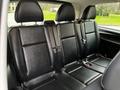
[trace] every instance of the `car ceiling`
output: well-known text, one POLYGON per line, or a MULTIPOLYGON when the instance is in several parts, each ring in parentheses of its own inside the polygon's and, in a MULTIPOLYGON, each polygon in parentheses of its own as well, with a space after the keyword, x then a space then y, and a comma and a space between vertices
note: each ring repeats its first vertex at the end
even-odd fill
POLYGON ((95 4, 100 3, 104 3, 115 2, 119 2, 120 0, 58 0, 60 1, 64 1, 74 3, 79 4, 84 3, 95 4))

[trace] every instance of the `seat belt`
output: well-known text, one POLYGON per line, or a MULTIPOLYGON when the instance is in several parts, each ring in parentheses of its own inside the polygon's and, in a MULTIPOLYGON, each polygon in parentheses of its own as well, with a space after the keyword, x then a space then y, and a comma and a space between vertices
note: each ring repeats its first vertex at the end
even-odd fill
POLYGON ((47 24, 45 27, 46 33, 48 37, 46 38, 48 39, 47 42, 49 42, 50 46, 49 44, 49 48, 53 49, 49 51, 53 51, 49 53, 53 53, 50 55, 52 56, 51 61, 52 59, 52 67, 55 67, 56 71, 60 71, 61 67, 62 69, 62 65, 61 61, 62 63, 61 59, 62 60, 61 56, 62 58, 61 51, 61 46, 60 42, 61 44, 59 34, 57 28, 55 24, 50 24, 52 25, 47 24))
POLYGON ((84 67, 88 67, 92 66, 92 63, 88 61, 87 54, 87 46, 86 33, 85 23, 82 23, 82 20, 81 22, 80 26, 81 24, 81 29, 82 39, 84 46, 84 52, 85 50, 84 54, 85 60, 81 61, 84 63, 82 64, 86 66, 84 67))
POLYGON ((51 65, 52 69, 54 66, 54 52, 55 52, 57 51, 53 48, 55 47, 54 39, 50 33, 52 32, 50 31, 52 31, 50 26, 49 25, 45 25, 44 28, 46 38, 49 50, 51 61, 51 65))
POLYGON ((60 52, 61 50, 61 45, 60 34, 59 30, 60 28, 57 29, 57 27, 53 27, 53 32, 55 40, 56 46, 57 51, 60 52))
POLYGON ((82 42, 84 46, 84 51, 83 49, 84 53, 84 57, 86 58, 87 53, 86 49, 87 51, 87 42, 85 32, 85 25, 86 24, 82 23, 82 20, 80 24, 82 39, 82 42))
POLYGON ((78 28, 80 27, 77 25, 80 25, 75 23, 77 22, 74 22, 74 26, 75 36, 78 43, 77 48, 78 48, 77 52, 78 58, 79 56, 78 60, 78 62, 81 57, 80 53, 81 54, 80 52, 82 51, 83 52, 82 48, 82 44, 81 40, 82 38, 80 30, 78 28))
POLYGON ((63 62, 63 58, 62 47, 61 40, 60 36, 61 38, 60 33, 60 27, 59 26, 57 27, 58 26, 53 26, 53 32, 55 40, 57 53, 56 52, 55 59, 56 59, 55 62, 55 66, 58 72, 59 71, 60 71, 63 66, 64 66, 63 62), (56 65, 57 65, 57 66, 56 67, 56 65))

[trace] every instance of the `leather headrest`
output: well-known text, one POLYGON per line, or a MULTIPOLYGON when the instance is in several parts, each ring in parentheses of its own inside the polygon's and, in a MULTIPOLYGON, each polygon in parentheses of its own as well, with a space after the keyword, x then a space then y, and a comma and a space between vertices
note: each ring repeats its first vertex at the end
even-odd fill
POLYGON ((114 58, 109 66, 104 74, 101 82, 103 89, 104 90, 120 90, 120 51, 114 58))
POLYGON ((75 13, 74 8, 72 4, 65 4, 61 5, 61 6, 58 11, 57 13, 56 20, 57 21, 71 21, 75 19, 75 13))
POLYGON ((96 10, 95 6, 89 6, 86 8, 85 9, 81 18, 82 20, 91 19, 95 19, 96 17, 96 10))
POLYGON ((16 22, 32 22, 35 21, 33 22, 38 21, 43 21, 43 14, 42 10, 39 5, 37 1, 38 0, 20 0, 16 8, 15 14, 15 18, 16 22))

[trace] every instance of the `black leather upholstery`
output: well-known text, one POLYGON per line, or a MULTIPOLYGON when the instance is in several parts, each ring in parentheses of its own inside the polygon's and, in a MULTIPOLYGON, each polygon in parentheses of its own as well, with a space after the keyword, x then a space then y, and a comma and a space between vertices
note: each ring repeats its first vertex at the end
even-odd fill
POLYGON ((17 87, 17 79, 15 75, 11 69, 9 64, 7 68, 8 80, 8 86, 9 90, 15 90, 17 87))
POLYGON ((111 59, 106 58, 102 56, 98 56, 94 58, 96 60, 93 60, 93 63, 98 65, 104 67, 108 66, 111 61, 111 59))
MULTIPOLYGON (((13 63, 17 73, 19 74, 16 74, 20 77, 19 79, 26 87, 31 89, 35 88, 39 85, 41 85, 52 80, 53 80, 53 78, 52 76, 54 72, 52 62, 51 64, 50 50, 48 46, 47 39, 44 28, 41 24, 41 26, 26 26, 14 27, 10 30, 9 35, 9 40, 12 52, 12 53, 14 57, 13 63)), ((39 6, 37 2, 38 1, 30 1, 26 0, 24 1, 20 1, 17 8, 16 13, 17 14, 19 14, 18 12, 20 11, 20 19, 16 18, 18 19, 18 22, 35 21, 39 21, 43 20, 42 11, 41 11, 39 6), (30 12, 28 9, 27 13, 24 12, 24 8, 26 11, 26 5, 30 6, 32 8, 36 9, 34 10, 32 9, 30 12), (24 13, 26 16, 28 17, 24 17, 24 13), (35 18, 34 16, 35 14, 35 18)))
POLYGON ((17 6, 15 13, 15 20, 18 22, 30 22, 43 21, 43 14, 41 9, 37 1, 38 0, 20 0, 17 6))
MULTIPOLYGON (((97 46, 99 39, 97 35, 96 27, 94 22, 83 22, 85 27, 84 28, 84 32, 80 32, 80 26, 79 24, 75 22, 70 22, 75 19, 75 14, 73 6, 70 4, 63 4, 58 11, 56 20, 58 21, 57 25, 52 21, 45 21, 43 25, 27 26, 23 26, 13 27, 8 34, 9 42, 13 58, 11 62, 14 68, 19 81, 20 85, 22 84, 22 88, 24 87, 25 90, 76 90, 80 90, 82 89, 91 82, 93 81, 101 75, 99 72, 104 72, 102 67, 105 67, 107 64, 107 60, 105 63, 102 57, 96 57, 92 58, 92 61, 89 57, 88 59, 95 64, 95 65, 90 68, 84 66, 83 67, 81 59, 84 53, 86 56, 97 52, 97 50, 98 46, 97 46), (82 43, 82 36, 86 36, 86 43, 82 43), (83 49, 84 45, 82 44, 85 44, 87 48, 83 49), (65 21, 65 23, 61 23, 60 21, 65 21), (85 49, 87 52, 83 53, 85 49), (94 70, 91 70, 95 68, 99 68, 94 70), (71 13, 68 12, 71 11, 71 13), (100 60, 95 60, 98 59, 100 60)), ((30 0, 32 1, 26 0, 25 0, 20 1, 17 7, 16 14, 16 22, 20 22, 43 21, 43 14, 40 7, 37 2, 38 1, 30 0), (30 12, 28 9, 30 9, 31 8, 30 12), (27 8, 25 7, 28 6, 27 8)), ((97 81, 92 84, 86 89, 84 90, 93 89, 91 88, 96 89, 93 87, 97 87, 97 89, 100 90, 98 86, 99 86, 98 81, 97 81)), ((103 78, 104 83, 102 83, 105 87, 109 88, 110 83, 106 84, 107 80, 106 79, 107 73, 103 78)))
POLYGON ((91 55, 89 54, 97 53, 98 52, 99 44, 99 38, 100 40, 98 33, 96 25, 94 21, 87 21, 83 22, 84 26, 84 31, 86 32, 82 34, 85 34, 86 40, 86 55, 91 55))
MULTIPOLYGON (((80 26, 81 26, 81 30, 83 39, 85 45, 84 46, 85 50, 84 48, 85 57, 84 55, 83 58, 86 57, 86 60, 91 61, 93 61, 91 62, 97 65, 100 65, 102 68, 107 67, 108 63, 109 65, 110 59, 104 57, 100 55, 99 54, 99 49, 100 41, 99 32, 97 28, 97 26, 94 20, 96 15, 96 11, 95 6, 88 6, 85 10, 81 19, 80 26)), ((98 66, 98 70, 99 72, 99 68, 98 66)), ((102 72, 105 70, 100 71, 102 72)), ((94 68, 92 67, 91 67, 92 69, 94 68)), ((96 68, 95 70, 97 70, 96 68)))
MULTIPOLYGON (((60 35, 63 51, 64 56, 64 60, 65 72, 70 73, 68 74, 80 81, 86 84, 88 82, 92 79, 98 76, 100 74, 96 72, 88 69, 84 67, 81 66, 83 65, 81 65, 79 60, 81 57, 81 48, 79 48, 80 43, 79 45, 78 40, 77 31, 80 31, 80 26, 74 22, 70 22, 69 20, 70 19, 65 17, 71 17, 71 14, 68 15, 63 17, 64 18, 66 18, 65 23, 60 23, 60 21, 58 22, 57 27, 60 33, 60 35), (76 63, 73 62, 77 61, 76 62, 76 63)), ((66 7, 61 6, 59 10, 58 9, 58 13, 61 9, 61 11, 65 9, 64 8, 68 11, 72 10, 70 9, 72 8, 67 8, 66 9, 67 5, 71 7, 73 7, 71 4, 71 6, 68 4, 64 5, 66 4, 62 4, 66 7)), ((62 17, 60 15, 56 15, 61 17, 57 17, 60 18, 62 17)))
POLYGON ((114 58, 106 70, 102 77, 97 80, 82 90, 119 90, 120 88, 120 84, 119 86, 120 80, 119 78, 120 74, 120 70, 119 72, 120 66, 120 60, 119 62, 120 58, 120 51, 114 58))
MULTIPOLYGON (((10 31, 8 36, 9 38, 9 42, 12 54, 14 58, 11 62, 14 68, 16 73, 19 78, 17 79, 20 81, 20 85, 22 84, 25 90, 27 89, 34 90, 73 90, 77 90, 81 89, 85 87, 85 85, 66 74, 62 73, 57 73, 53 64, 54 64, 53 62, 58 59, 54 57, 54 54, 52 50, 53 49, 51 45, 51 38, 49 38, 48 30, 46 30, 47 28, 45 27, 49 26, 50 29, 54 24, 53 22, 45 22, 45 26, 41 25, 29 26, 23 26, 13 27, 10 31)), ((30 19, 34 17, 31 16, 30 18, 30 15, 27 19, 27 21, 33 21, 30 19)), ((34 3, 36 6, 33 5, 33 8, 39 5, 35 3, 37 2, 32 1, 30 2, 34 3)), ((28 5, 29 1, 25 1, 26 5, 27 3, 28 5)), ((20 2, 22 4, 24 5, 24 2, 20 2)), ((21 7, 22 6, 18 7, 21 8, 21 7)), ((23 13, 22 10, 21 12, 23 13)))
POLYGON ((120 78, 119 80, 120 76, 120 51, 114 58, 109 66, 104 74, 104 77, 103 75, 101 83, 104 90, 119 90, 120 88, 120 78))
POLYGON ((21 80, 27 82, 32 79, 36 77, 40 77, 39 76, 52 71, 50 59, 49 52, 45 36, 43 27, 38 26, 35 26, 31 27, 17 27, 12 29, 9 34, 9 38, 10 42, 13 52, 15 60, 14 63, 15 61, 16 68, 20 76, 21 80), (41 66, 40 63, 43 63, 41 66), (43 56, 45 55, 46 57, 43 56), (44 71, 43 69, 44 67, 44 71))
POLYGON ((59 9, 57 13, 56 20, 57 21, 73 21, 75 18, 75 12, 73 7, 72 4, 63 4, 59 9))
POLYGON ((95 6, 89 6, 86 8, 85 9, 81 18, 82 19, 84 20, 89 19, 95 19, 96 17, 96 10, 95 6))
POLYGON ((96 80, 85 88, 82 90, 102 90, 100 83, 101 82, 101 78, 100 78, 96 80))
POLYGON ((67 64, 72 62, 76 60, 78 60, 79 56, 78 55, 78 46, 77 39, 75 34, 74 23, 68 23, 64 24, 60 24, 59 26, 60 30, 61 40, 63 46, 63 50, 65 59, 64 60, 64 64, 67 64))
POLYGON ((71 90, 71 87, 75 89, 74 90, 79 90, 77 89, 83 88, 86 86, 80 82, 76 81, 78 80, 73 79, 69 76, 63 75, 65 74, 59 74, 61 75, 53 76, 56 74, 53 72, 53 68, 51 66, 52 63, 51 62, 48 48, 46 39, 44 34, 44 30, 42 26, 32 26, 28 27, 22 27, 17 28, 17 27, 11 30, 9 34, 10 44, 12 47, 13 52, 15 60, 14 62, 16 66, 17 71, 20 73, 16 74, 21 76, 19 76, 22 82, 26 87, 27 88, 35 90, 48 90, 48 88, 51 90, 62 90, 60 89, 67 90, 71 90), (76 89, 75 88, 76 85, 76 89))
POLYGON ((100 74, 96 72, 91 70, 84 67, 80 67, 82 68, 76 68, 78 69, 71 72, 69 72, 69 74, 78 80, 86 84, 91 80, 100 75, 100 74))

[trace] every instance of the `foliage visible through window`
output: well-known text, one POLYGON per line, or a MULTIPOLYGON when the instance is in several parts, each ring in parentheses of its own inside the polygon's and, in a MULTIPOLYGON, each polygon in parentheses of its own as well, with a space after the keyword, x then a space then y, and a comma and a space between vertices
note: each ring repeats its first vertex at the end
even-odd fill
POLYGON ((43 11, 44 15, 44 20, 55 20, 56 16, 56 12, 57 12, 61 4, 58 4, 54 3, 56 4, 48 3, 40 3, 42 2, 39 3, 43 11))
MULTIPOLYGON (((61 4, 53 3, 39 2, 40 5, 43 11, 44 16, 44 20, 55 20, 56 14, 56 13, 58 10, 61 4)), ((14 16, 16 7, 18 3, 19 2, 10 2, 9 6, 8 15, 8 26, 10 27, 11 26, 15 26, 17 23, 16 24, 14 16)))
POLYGON ((97 24, 104 25, 105 25, 109 26, 107 25, 112 26, 120 26, 120 2, 116 3, 112 3, 100 4, 96 6, 97 10, 97 17, 96 18, 97 24))

